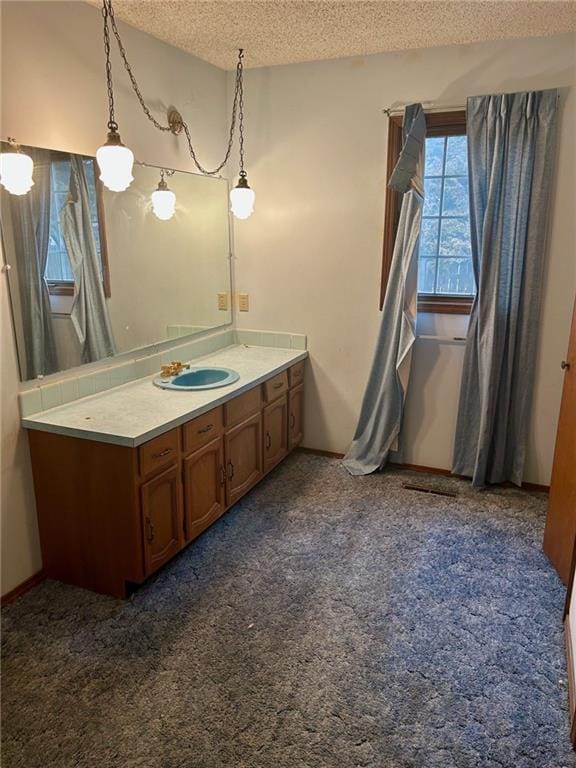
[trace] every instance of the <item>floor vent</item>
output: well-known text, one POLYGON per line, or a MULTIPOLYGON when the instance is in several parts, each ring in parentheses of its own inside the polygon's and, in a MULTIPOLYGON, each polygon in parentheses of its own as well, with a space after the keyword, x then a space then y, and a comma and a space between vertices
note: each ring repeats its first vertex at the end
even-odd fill
POLYGON ((424 486, 416 485, 417 484, 404 483, 403 487, 408 490, 418 491, 418 492, 437 495, 448 497, 457 497, 457 493, 454 492, 441 490, 424 486))

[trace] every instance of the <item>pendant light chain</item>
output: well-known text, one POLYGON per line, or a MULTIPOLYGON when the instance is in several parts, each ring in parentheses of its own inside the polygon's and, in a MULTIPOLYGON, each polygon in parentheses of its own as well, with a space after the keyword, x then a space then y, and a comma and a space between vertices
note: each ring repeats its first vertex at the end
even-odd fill
POLYGON ((115 120, 114 95, 113 88, 111 58, 111 51, 108 21, 109 12, 106 0, 104 0, 102 12, 104 23, 103 33, 104 35, 104 43, 106 63, 106 71, 107 91, 109 106, 109 118, 108 127, 110 131, 118 131, 118 126, 115 120))
MULTIPOLYGON (((170 125, 161 123, 154 117, 141 92, 128 60, 116 23, 112 4, 112 0, 103 0, 104 32, 104 41, 106 56, 106 63, 110 116, 110 120, 118 130, 114 118, 114 103, 110 57, 110 43, 108 26, 109 22, 117 42, 121 58, 132 85, 134 91, 145 115, 156 128, 164 133, 172 130, 170 125)), ((241 174, 246 175, 244 171, 243 104, 243 50, 239 49, 235 87, 227 149, 223 160, 216 168, 209 170, 203 167, 199 161, 193 145, 190 129, 187 123, 182 119, 182 129, 186 137, 189 151, 196 168, 204 175, 215 175, 224 167, 230 158, 234 137, 238 111, 239 111, 240 157, 241 174)))
POLYGON ((244 168, 244 113, 243 90, 242 63, 243 52, 241 48, 239 55, 239 61, 237 67, 237 75, 236 88, 238 95, 239 119, 239 151, 240 177, 245 178, 246 176, 246 172, 244 168))

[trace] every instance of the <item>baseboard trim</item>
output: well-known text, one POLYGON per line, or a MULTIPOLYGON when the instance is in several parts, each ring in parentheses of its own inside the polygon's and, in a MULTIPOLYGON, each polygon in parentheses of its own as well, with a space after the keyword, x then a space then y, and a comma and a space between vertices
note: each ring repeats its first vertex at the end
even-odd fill
POLYGON ((344 458, 345 454, 317 449, 310 448, 304 447, 299 447, 298 449, 300 452, 327 457, 330 458, 340 459, 344 458))
MULTIPOLYGON (((551 487, 548 485, 539 484, 527 482, 522 482, 521 489, 531 491, 538 492, 549 493, 551 487)), ((512 487, 517 487, 516 485, 512 487)))
POLYGON ((0 602, 1 607, 13 602, 34 587, 43 581, 46 577, 45 572, 41 570, 27 579, 15 588, 1 597, 0 602))
MULTIPOLYGON (((460 479, 469 480, 471 478, 461 475, 454 474, 448 469, 440 468, 414 464, 404 463, 389 462, 387 466, 394 469, 411 471, 429 474, 433 474, 452 477, 460 479)), ((317 449, 300 447, 301 452, 333 458, 342 459, 344 454, 317 449)), ((522 490, 548 493, 550 489, 548 485, 544 485, 527 482, 523 482, 521 488, 522 490)), ((519 488, 511 483, 502 483, 497 485, 508 486, 514 488, 519 488)))
POLYGON ((462 477, 457 475, 453 475, 451 471, 447 469, 431 467, 420 465, 405 463, 388 462, 387 466, 395 469, 404 470, 408 470, 423 473, 440 475, 445 476, 462 477))

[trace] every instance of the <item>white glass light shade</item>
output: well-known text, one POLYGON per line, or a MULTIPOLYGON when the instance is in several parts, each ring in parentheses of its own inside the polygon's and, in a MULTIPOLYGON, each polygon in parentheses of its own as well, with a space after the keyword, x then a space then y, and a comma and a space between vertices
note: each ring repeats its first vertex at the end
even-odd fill
POLYGON ((255 194, 253 190, 248 186, 239 185, 230 191, 230 197, 231 211, 236 218, 241 219, 246 219, 253 213, 254 209, 255 194))
POLYGON ((176 195, 170 190, 166 188, 159 188, 153 192, 151 196, 153 211, 159 220, 167 220, 171 219, 175 212, 176 200, 176 195))
POLYGON ((33 162, 30 156, 20 151, 11 150, 0 153, 0 183, 10 193, 16 195, 24 195, 30 190, 34 183, 32 176, 33 170, 33 162))
POLYGON ((96 155, 97 160, 100 170, 100 178, 104 185, 110 190, 114 192, 118 192, 126 190, 133 180, 132 169, 134 161, 134 157, 132 151, 127 147, 121 144, 117 144, 107 143, 98 149, 96 155))

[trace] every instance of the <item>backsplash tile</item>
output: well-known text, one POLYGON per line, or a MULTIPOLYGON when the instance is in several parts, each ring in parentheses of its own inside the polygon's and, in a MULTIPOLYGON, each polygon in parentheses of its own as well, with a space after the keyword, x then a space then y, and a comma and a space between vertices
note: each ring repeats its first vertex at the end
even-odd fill
POLYGON ((42 410, 47 410, 63 404, 62 393, 60 383, 56 383, 41 387, 42 410))
POLYGON ((84 376, 78 377, 77 381, 78 385, 78 392, 79 398, 82 398, 91 395, 95 393, 95 387, 93 377, 93 375, 88 375, 84 376))
POLYGON ((40 388, 37 388, 21 393, 19 397, 20 403, 20 411, 22 417, 26 417, 43 410, 41 392, 40 388))
POLYGON ((80 396, 78 388, 78 380, 76 377, 68 379, 61 381, 60 385, 63 403, 71 402, 79 398, 80 396))

